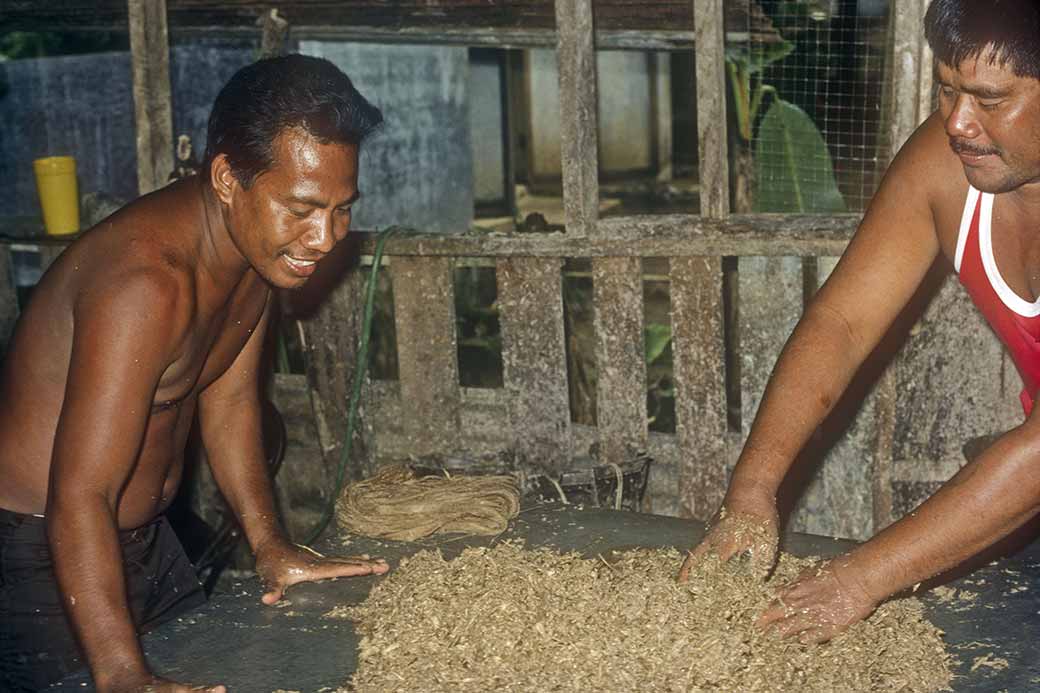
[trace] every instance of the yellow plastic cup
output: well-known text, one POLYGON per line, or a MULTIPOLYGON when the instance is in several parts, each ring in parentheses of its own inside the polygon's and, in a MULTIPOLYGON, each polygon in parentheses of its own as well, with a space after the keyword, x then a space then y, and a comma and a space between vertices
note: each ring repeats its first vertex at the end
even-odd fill
POLYGON ((70 156, 56 156, 35 159, 33 165, 46 231, 50 235, 64 235, 77 233, 80 228, 78 189, 75 158, 70 156))

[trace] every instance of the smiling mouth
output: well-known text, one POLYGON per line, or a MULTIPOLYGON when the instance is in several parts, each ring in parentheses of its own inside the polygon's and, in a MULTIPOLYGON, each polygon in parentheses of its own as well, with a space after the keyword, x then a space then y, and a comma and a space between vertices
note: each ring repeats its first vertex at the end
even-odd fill
POLYGON ((304 259, 294 258, 288 255, 283 255, 286 262, 295 269, 302 270, 306 270, 312 267, 317 263, 317 259, 308 260, 304 259))

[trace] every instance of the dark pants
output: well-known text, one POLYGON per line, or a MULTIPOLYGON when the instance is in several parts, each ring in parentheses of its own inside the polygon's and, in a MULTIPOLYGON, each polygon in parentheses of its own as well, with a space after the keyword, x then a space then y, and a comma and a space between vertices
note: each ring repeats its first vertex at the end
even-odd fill
MULTIPOLYGON (((0 510, 0 692, 11 693, 39 690, 86 666, 64 611, 55 576, 43 518, 0 510)), ((205 596, 191 564, 165 517, 161 517, 137 529, 120 532, 129 607, 139 632, 145 632, 204 603, 205 596)))

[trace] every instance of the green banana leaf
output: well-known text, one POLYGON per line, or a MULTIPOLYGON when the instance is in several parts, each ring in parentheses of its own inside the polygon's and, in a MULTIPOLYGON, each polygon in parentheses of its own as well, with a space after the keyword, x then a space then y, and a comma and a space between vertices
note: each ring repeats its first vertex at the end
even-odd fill
POLYGON ((755 179, 754 212, 816 213, 842 213, 848 210, 836 183, 830 154, 819 131, 809 116, 797 106, 776 97, 762 120, 755 146, 755 179))
POLYGON ((652 323, 645 326, 644 330, 645 348, 645 359, 647 365, 653 364, 661 355, 665 350, 671 341, 672 337, 670 325, 656 323, 652 323))

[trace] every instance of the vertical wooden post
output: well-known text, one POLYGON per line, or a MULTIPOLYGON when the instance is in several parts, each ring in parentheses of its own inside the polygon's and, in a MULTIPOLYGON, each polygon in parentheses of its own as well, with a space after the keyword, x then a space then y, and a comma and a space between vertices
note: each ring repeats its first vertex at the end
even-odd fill
POLYGON ((269 9, 258 19, 257 23, 261 28, 261 43, 258 57, 262 59, 284 55, 289 29, 289 22, 278 15, 278 9, 269 9))
POLYGON ((716 257, 671 258, 671 283, 673 339, 675 362, 677 434, 680 448, 679 489, 680 515, 707 521, 721 503, 727 484, 725 364, 723 333, 722 282, 721 258, 716 257))
POLYGON ((891 85, 892 90, 890 122, 890 159, 894 156, 921 122, 927 117, 931 109, 932 55, 925 39, 923 21, 928 0, 894 0, 891 10, 892 36, 891 85))
MULTIPOLYGON (((890 148, 887 159, 891 161, 916 128, 931 112, 932 55, 924 36, 923 20, 928 0, 895 0, 892 6, 892 90, 890 122, 890 148)), ((897 397, 895 372, 896 364, 892 362, 881 377, 877 389, 875 456, 872 481, 873 499, 873 532, 879 531, 891 523, 894 503, 892 481, 893 463, 893 448, 897 397)))
POLYGON ((164 186, 173 168, 173 149, 171 95, 169 68, 169 47, 166 16, 166 0, 128 0, 129 28, 137 141, 138 188, 142 195, 164 186))
POLYGON ((3 354, 12 335, 18 316, 17 292, 14 283, 13 266, 10 245, 5 243, 0 245, 0 355, 3 354))
MULTIPOLYGON (((346 245, 343 250, 336 248, 335 256, 325 259, 336 263, 338 280, 313 312, 301 324, 305 339, 308 390, 324 466, 324 486, 332 494, 337 471, 345 447, 349 446, 350 465, 346 469, 345 481, 354 481, 364 478, 372 471, 359 421, 351 441, 346 436, 351 391, 358 362, 358 337, 361 333, 364 296, 364 280, 360 270, 347 271, 346 245)), ((283 295, 291 305, 291 297, 283 295)), ((298 316, 288 315, 289 320, 298 316)))
POLYGON ((671 61, 671 53, 663 51, 657 51, 651 55, 653 80, 653 106, 655 125, 655 144, 656 150, 655 161, 657 169, 657 181, 670 181, 674 178, 673 145, 673 132, 671 82, 672 78, 671 61))
POLYGON ((597 426, 599 433, 601 462, 622 463, 636 451, 646 449, 648 432, 646 397, 647 384, 644 339, 644 302, 642 278, 642 260, 638 257, 597 258, 593 263, 595 329, 598 343, 597 356, 597 426))
POLYGON ((509 417, 517 460, 521 464, 539 467, 554 475, 567 468, 570 457, 571 423, 567 376, 562 293, 561 258, 501 258, 497 263, 498 297, 503 348, 504 384, 509 396, 509 417))
POLYGON ((919 34, 920 60, 920 71, 918 83, 918 121, 923 122, 934 109, 934 82, 933 75, 934 55, 924 36, 923 25, 923 19, 931 0, 917 0, 919 7, 919 16, 922 22, 921 30, 919 34))
POLYGON ((395 318, 399 363, 401 402, 405 429, 411 449, 416 456, 449 453, 456 447, 458 439, 460 398, 454 296, 454 264, 451 257, 415 257, 395 256, 390 268, 393 283, 395 318))
POLYGON ((723 0, 694 0, 696 83, 699 159, 700 211, 702 215, 713 218, 724 218, 729 214, 730 202, 727 144, 726 83, 724 53, 725 43, 723 0))
POLYGON ((558 38, 557 51, 560 99, 561 135, 561 159, 566 230, 570 235, 586 235, 593 229, 598 218, 598 132, 596 74, 596 64, 592 4, 591 0, 556 0, 555 5, 558 38))

